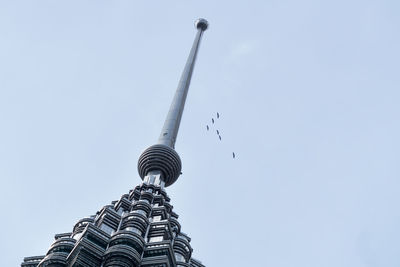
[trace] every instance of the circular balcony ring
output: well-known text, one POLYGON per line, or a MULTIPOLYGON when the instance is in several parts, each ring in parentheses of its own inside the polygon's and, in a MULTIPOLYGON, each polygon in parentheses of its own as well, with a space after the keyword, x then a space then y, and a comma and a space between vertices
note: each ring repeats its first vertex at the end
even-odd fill
POLYGON ((181 160, 177 152, 173 149, 168 146, 160 144, 155 145, 151 146, 144 151, 139 158, 138 163, 138 171, 140 176, 143 180, 148 173, 152 171, 160 171, 162 174, 162 179, 165 183, 166 187, 171 185, 177 180, 181 173, 182 165, 181 160))
POLYGON ((134 249, 131 247, 126 245, 118 244, 107 249, 104 255, 104 267, 119 266, 128 266, 126 267, 140 266, 141 255, 134 249))

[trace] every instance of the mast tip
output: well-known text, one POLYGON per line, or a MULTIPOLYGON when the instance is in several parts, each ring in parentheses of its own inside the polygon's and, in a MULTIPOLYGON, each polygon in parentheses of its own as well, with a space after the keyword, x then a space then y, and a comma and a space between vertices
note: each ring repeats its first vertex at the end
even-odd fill
POLYGON ((203 31, 207 30, 209 24, 207 20, 203 18, 200 18, 195 21, 195 25, 197 29, 201 29, 203 31))

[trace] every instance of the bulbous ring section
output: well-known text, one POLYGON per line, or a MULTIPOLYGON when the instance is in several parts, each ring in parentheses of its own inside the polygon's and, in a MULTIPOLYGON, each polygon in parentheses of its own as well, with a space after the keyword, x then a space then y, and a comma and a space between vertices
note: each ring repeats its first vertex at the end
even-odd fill
POLYGON ((202 18, 199 18, 199 19, 195 21, 195 27, 198 29, 200 29, 204 31, 207 30, 209 24, 207 20, 202 18))
POLYGON ((158 144, 151 146, 144 151, 139 158, 138 163, 138 171, 142 181, 146 175, 151 171, 162 171, 162 179, 165 183, 166 187, 174 183, 178 178, 180 176, 182 167, 181 160, 177 152, 173 149, 165 145, 158 144))

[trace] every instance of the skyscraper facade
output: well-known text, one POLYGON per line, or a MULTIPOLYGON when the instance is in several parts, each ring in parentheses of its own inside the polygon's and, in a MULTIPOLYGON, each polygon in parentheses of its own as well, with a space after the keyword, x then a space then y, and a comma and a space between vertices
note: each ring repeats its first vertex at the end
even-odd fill
POLYGON ((178 221, 178 215, 174 212, 165 188, 173 184, 181 174, 181 160, 174 147, 193 70, 202 35, 208 27, 208 22, 204 19, 198 19, 195 24, 197 32, 194 42, 169 111, 157 143, 145 150, 139 158, 138 165, 138 171, 143 182, 117 200, 105 206, 94 215, 82 219, 76 223, 71 232, 55 235, 55 240, 44 256, 25 257, 21 267, 109 267, 113 266, 124 267, 140 266, 145 267, 200 267, 205 265, 192 257, 192 248, 190 244, 191 238, 181 231, 181 226, 178 221))

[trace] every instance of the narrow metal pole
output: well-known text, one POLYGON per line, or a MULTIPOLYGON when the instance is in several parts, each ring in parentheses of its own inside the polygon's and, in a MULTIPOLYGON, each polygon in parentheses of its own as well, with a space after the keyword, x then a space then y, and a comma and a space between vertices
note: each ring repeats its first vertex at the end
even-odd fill
POLYGON ((208 27, 208 22, 204 19, 198 19, 195 23, 195 25, 198 30, 187 61, 182 74, 167 116, 159 138, 158 140, 158 144, 166 145, 171 148, 175 148, 175 144, 186 99, 195 63, 196 58, 200 43, 203 33, 208 27))

